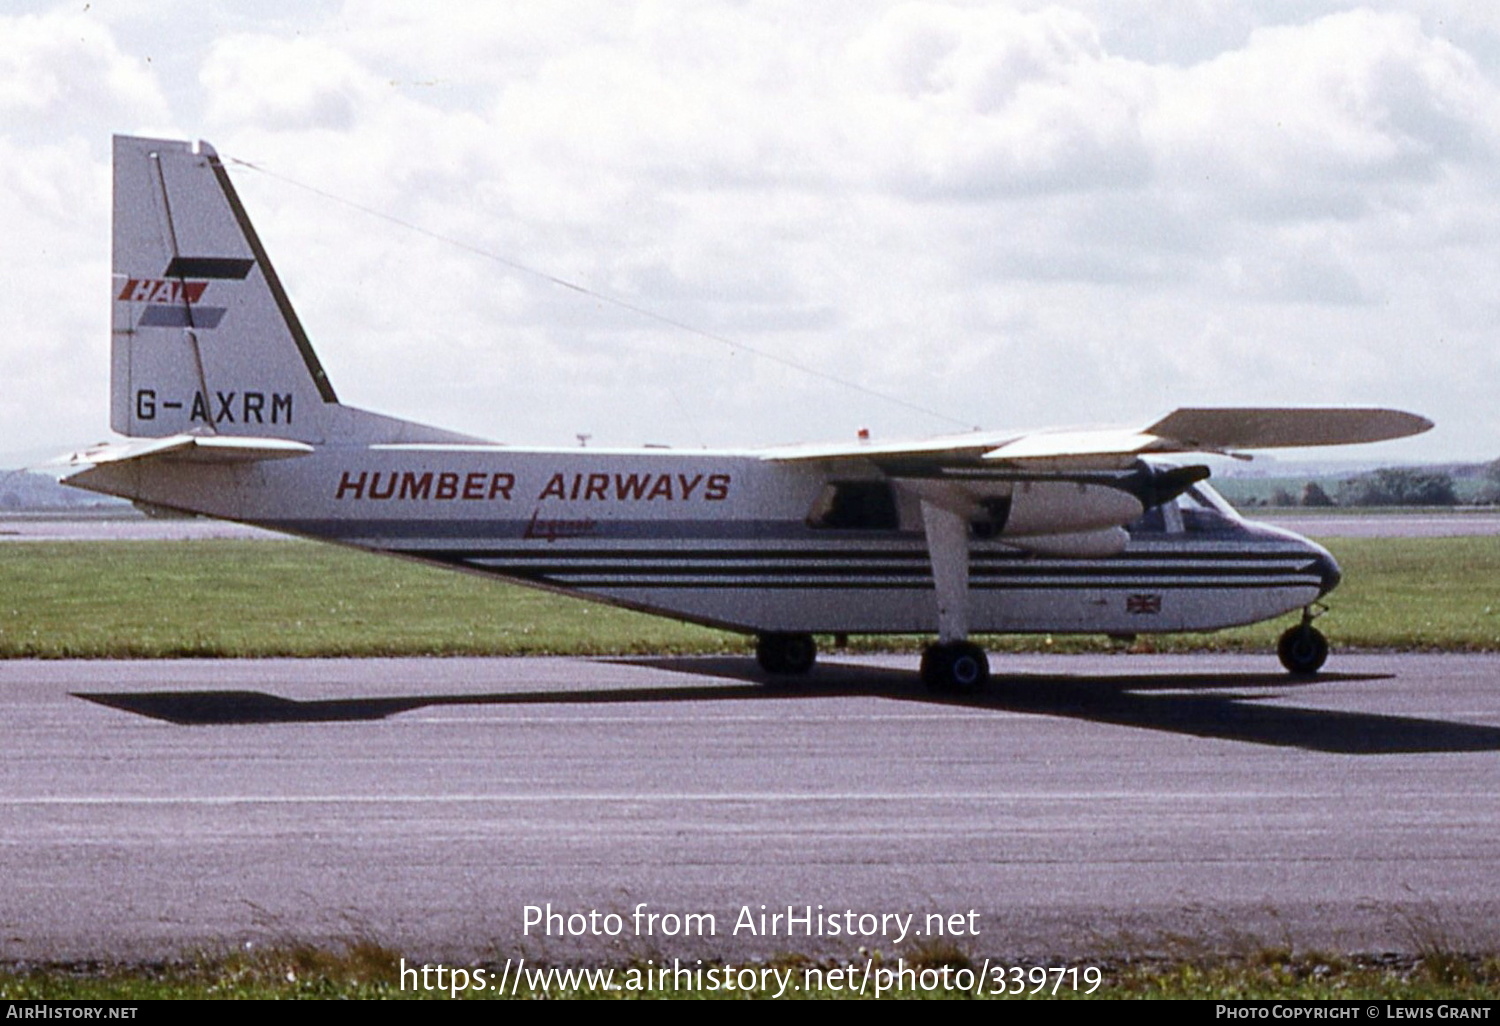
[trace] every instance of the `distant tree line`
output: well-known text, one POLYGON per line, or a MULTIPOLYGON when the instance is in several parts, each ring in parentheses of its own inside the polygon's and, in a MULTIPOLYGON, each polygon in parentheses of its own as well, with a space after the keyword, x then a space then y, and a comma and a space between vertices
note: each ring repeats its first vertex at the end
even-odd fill
POLYGON ((1459 503, 1452 476, 1446 473, 1425 471, 1419 468, 1385 468, 1350 478, 1340 482, 1337 492, 1337 504, 1341 506, 1453 506, 1459 503))
MULTIPOLYGON (((1347 507, 1418 506, 1434 507, 1459 505, 1462 501, 1455 486, 1454 476, 1448 472, 1427 468, 1384 468, 1350 477, 1339 482, 1333 495, 1317 481, 1307 481, 1299 496, 1283 486, 1272 491, 1268 502, 1270 506, 1321 508, 1336 506, 1347 507)), ((1482 467, 1483 486, 1471 500, 1480 503, 1500 503, 1500 459, 1482 467)))
POLYGON ((1500 504, 1500 459, 1496 459, 1482 467, 1482 476, 1485 483, 1477 499, 1479 503, 1494 504, 1500 504))
POLYGON ((1334 500, 1318 482, 1310 480, 1305 487, 1302 495, 1301 504, 1305 507, 1324 508, 1336 505, 1334 500))

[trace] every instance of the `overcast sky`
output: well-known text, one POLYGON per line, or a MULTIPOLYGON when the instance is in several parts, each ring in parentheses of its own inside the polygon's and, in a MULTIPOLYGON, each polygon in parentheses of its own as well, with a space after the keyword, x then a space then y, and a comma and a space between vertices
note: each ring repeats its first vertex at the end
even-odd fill
POLYGON ((1430 435, 1363 451, 1377 458, 1493 458, 1500 454, 1500 12, 1489 4, 1175 3, 461 3, 100 0, 77 4, 9 3, 0 20, 0 453, 36 458, 107 437, 111 132, 206 139, 234 164, 233 177, 343 401, 504 441, 555 444, 752 444, 850 438, 863 426, 882 439, 984 428, 1149 422, 1178 405, 1380 404, 1415 410, 1439 422, 1430 435), (550 274, 702 332, 685 331, 545 280, 550 274))

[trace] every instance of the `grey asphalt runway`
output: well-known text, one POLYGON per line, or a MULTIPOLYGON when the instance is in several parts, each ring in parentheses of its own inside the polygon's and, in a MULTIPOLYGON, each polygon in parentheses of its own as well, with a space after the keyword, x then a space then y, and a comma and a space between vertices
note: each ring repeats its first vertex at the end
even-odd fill
POLYGON ((1500 890, 1500 657, 1336 654, 1325 677, 1293 682, 1267 656, 997 657, 1005 683, 979 696, 936 700, 918 687, 914 656, 827 660, 800 687, 762 687, 745 658, 0 663, 1 959, 156 958, 237 945, 374 939, 416 958, 719 956, 909 950, 922 939, 857 916, 940 914, 966 951, 1019 959, 1080 958, 1192 945, 1218 950, 1264 943, 1404 952, 1432 943, 1494 948, 1500 890), (584 935, 547 937, 544 925, 526 928, 526 906, 550 906, 584 935), (766 913, 811 910, 815 937, 783 920, 769 937, 757 927, 766 913), (687 912, 713 915, 714 936, 672 936, 687 912), (757 930, 733 929, 747 907, 757 930), (856 937, 826 935, 834 918, 856 937))
POLYGON ((0 514, 0 542, 119 541, 203 540, 219 538, 261 540, 286 539, 284 535, 241 524, 204 518, 154 518, 138 514, 126 507, 126 511, 111 509, 90 514, 54 515, 43 513, 0 514))
POLYGON ((1500 534, 1500 515, 1487 508, 1430 512, 1309 514, 1284 511, 1269 513, 1259 510, 1245 511, 1245 515, 1311 537, 1321 538, 1372 537, 1407 538, 1489 536, 1500 534))

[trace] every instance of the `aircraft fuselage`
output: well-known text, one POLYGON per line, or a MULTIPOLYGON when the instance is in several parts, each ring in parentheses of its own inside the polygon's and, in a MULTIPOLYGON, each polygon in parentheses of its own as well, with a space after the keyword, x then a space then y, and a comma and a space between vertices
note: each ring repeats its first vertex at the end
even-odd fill
MULTIPOLYGON (((937 624, 932 570, 917 506, 897 493, 882 514, 819 518, 820 497, 837 487, 879 487, 879 473, 770 461, 742 451, 595 450, 427 444, 323 448, 303 458, 235 464, 158 461, 99 466, 73 478, 77 484, 159 505, 483 573, 681 619, 748 632, 926 633, 937 624)), ((1125 551, 1106 558, 1044 556, 979 536, 970 542, 970 621, 974 632, 1139 633, 1210 630, 1262 620, 1312 603, 1338 579, 1329 553, 1302 537, 1203 509, 1184 528, 1180 512, 1158 525, 1134 524, 1125 551)))

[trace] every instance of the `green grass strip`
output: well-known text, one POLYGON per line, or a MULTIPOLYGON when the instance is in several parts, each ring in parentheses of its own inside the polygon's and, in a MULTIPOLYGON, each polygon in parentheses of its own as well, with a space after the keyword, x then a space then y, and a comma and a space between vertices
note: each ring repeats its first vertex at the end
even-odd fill
MULTIPOLYGON (((983 977, 986 962, 956 949, 907 951, 898 966, 917 972, 895 997, 1019 1000, 1064 998, 1125 999, 1493 1000, 1500 995, 1500 959, 1444 949, 1423 951, 1413 956, 1349 956, 1266 948, 1240 954, 1142 959, 1079 959, 1072 967, 1097 966, 1102 980, 1090 995, 1061 982, 1053 994, 1051 974, 1035 990, 1023 976, 990 973, 991 987, 978 995, 956 989, 962 969, 983 977)), ((451 965, 439 991, 435 971, 427 978, 433 989, 419 989, 413 972, 402 987, 400 954, 368 941, 338 949, 292 946, 202 956, 151 965, 87 965, 0 969, 0 1001, 216 999, 492 999, 512 996, 510 985, 501 992, 502 966, 493 963, 460 967, 467 986, 482 968, 485 989, 455 989, 451 965)), ((680 999, 776 997, 775 987, 727 990, 668 983, 652 973, 657 961, 585 967, 526 962, 530 970, 514 988, 515 998, 680 999), (614 989, 599 987, 603 970, 614 989), (591 969, 591 980, 578 970, 591 969)), ((861 996, 849 973, 831 973, 850 964, 786 955, 768 963, 733 964, 731 971, 774 967, 790 983, 782 997, 847 999, 861 996), (826 986, 830 978, 842 980, 842 986, 826 986)), ((875 955, 875 968, 897 969, 896 957, 875 955)), ((720 962, 704 962, 702 969, 724 971, 720 962)))

